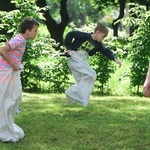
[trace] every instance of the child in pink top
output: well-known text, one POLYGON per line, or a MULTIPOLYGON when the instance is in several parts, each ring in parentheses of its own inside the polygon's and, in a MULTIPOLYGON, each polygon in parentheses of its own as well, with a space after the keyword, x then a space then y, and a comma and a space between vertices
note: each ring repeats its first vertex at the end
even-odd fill
POLYGON ((29 39, 33 40, 36 37, 39 25, 37 21, 32 18, 26 17, 28 18, 23 19, 23 20, 20 27, 21 28, 21 32, 17 35, 14 37, 2 47, 0 47, 0 141, 7 142, 16 142, 20 140, 20 139, 24 137, 24 131, 18 126, 14 123, 14 118, 16 111, 20 105, 21 104, 22 96, 22 88, 20 78, 20 74, 22 67, 21 63, 23 55, 25 50, 26 42, 29 39))
MULTIPOLYGON (((8 45, 10 49, 11 50, 7 52, 10 58, 14 63, 18 64, 18 66, 20 66, 23 54, 24 54, 26 42, 25 38, 20 34, 18 34, 7 43, 7 47, 8 45)), ((7 70, 12 68, 12 67, 2 56, 0 59, 0 70, 7 70)))

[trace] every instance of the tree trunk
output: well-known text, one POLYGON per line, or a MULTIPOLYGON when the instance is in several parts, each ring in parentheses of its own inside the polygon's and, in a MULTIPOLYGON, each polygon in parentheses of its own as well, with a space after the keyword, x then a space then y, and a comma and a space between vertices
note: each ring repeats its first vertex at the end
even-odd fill
MULTIPOLYGON (((44 13, 44 16, 46 20, 45 19, 45 23, 47 27, 47 30, 48 28, 50 35, 51 33, 51 38, 52 38, 58 42, 61 44, 59 45, 63 45, 63 34, 66 27, 69 21, 69 16, 67 10, 67 0, 61 0, 60 7, 60 11, 61 21, 58 25, 57 23, 52 17, 50 14, 49 10, 44 11, 41 13, 44 13)), ((41 7, 47 6, 46 1, 47 0, 37 0, 37 4, 40 8, 41 7)))
POLYGON ((126 0, 119 0, 120 10, 118 18, 114 20, 113 21, 112 25, 114 33, 115 34, 113 35, 118 37, 118 28, 120 24, 120 22, 114 23, 120 19, 122 19, 124 16, 124 12, 126 0))
POLYGON ((15 4, 10 2, 12 1, 10 0, 0 0, 0 10, 3 11, 10 11, 15 9, 15 4))

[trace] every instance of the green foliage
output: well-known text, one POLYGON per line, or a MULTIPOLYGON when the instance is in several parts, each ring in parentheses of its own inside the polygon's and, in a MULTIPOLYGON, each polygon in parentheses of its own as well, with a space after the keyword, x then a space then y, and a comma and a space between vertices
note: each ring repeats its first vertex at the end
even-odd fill
POLYGON ((105 7, 107 10, 108 7, 113 6, 118 6, 118 4, 119 6, 118 1, 114 1, 110 0, 111 1, 107 0, 108 1, 102 0, 95 0, 95 3, 98 9, 98 10, 102 11, 105 7))
POLYGON ((7 33, 12 33, 14 35, 18 33, 20 28, 20 24, 23 18, 27 17, 29 17, 27 16, 32 17, 36 19, 39 18, 37 19, 42 19, 42 20, 44 19, 43 14, 39 11, 42 9, 47 9, 45 8, 40 8, 37 6, 36 5, 35 0, 13 0, 10 2, 15 3, 16 9, 17 10, 10 11, 8 12, 4 11, 0 11, 0 23, 1 21, 0 29, 6 28, 4 29, 7 30, 7 33))
POLYGON ((96 81, 95 86, 98 90, 101 93, 108 92, 107 90, 107 86, 106 88, 109 79, 110 77, 110 75, 113 71, 114 67, 111 61, 106 58, 106 57, 99 53, 98 53, 92 57, 89 58, 89 62, 90 64, 96 72, 97 73, 97 77, 96 81))
MULTIPOLYGON (((27 92, 60 92, 64 91, 68 85, 68 78, 67 76, 69 71, 67 67, 63 66, 67 66, 67 62, 65 58, 60 58, 59 55, 59 50, 56 54, 56 49, 60 45, 53 40, 48 37, 44 37, 44 39, 41 35, 41 37, 37 37, 37 38, 34 42, 28 41, 23 59, 24 68, 24 72, 21 74, 21 78, 23 87, 23 90, 27 92)), ((13 11, 7 12, 2 11, 0 15, 1 15, 1 24, 0 28, 4 28, 9 32, 7 33, 12 33, 12 35, 18 34, 19 30, 20 26, 19 28, 20 23, 24 17, 30 16, 31 17, 40 19, 44 19, 41 13, 40 12, 41 9, 47 9, 45 8, 40 8, 35 5, 35 1, 25 0, 23 1, 19 0, 16 0, 12 1, 18 9, 13 11)), ((5 37, 7 41, 8 39, 9 41, 10 37, 2 36, 1 38, 5 37)), ((63 47, 61 47, 60 51, 62 51, 63 47)))
MULTIPOLYGON (((95 87, 101 91, 99 92, 106 93, 111 93, 114 89, 112 88, 111 92, 110 89, 111 87, 107 86, 109 85, 109 80, 112 75, 115 71, 116 67, 116 63, 113 61, 107 59, 106 57, 99 53, 97 53, 94 57, 90 58, 90 63, 94 68, 97 73, 97 78, 96 82, 95 87)), ((129 41, 121 39, 114 37, 115 38, 105 40, 104 42, 105 46, 110 48, 120 60, 126 59, 127 55, 127 51, 126 46, 123 46, 129 41)), ((121 78, 118 76, 116 76, 116 78, 121 78)))
MULTIPOLYGON (((70 22, 74 22, 76 26, 80 27, 81 25, 90 23, 91 22, 97 22, 97 18, 99 17, 97 10, 94 5, 94 0, 76 0, 67 0, 67 10, 70 18, 70 22)), ((46 0, 47 4, 50 8, 50 13, 54 20, 58 23, 60 23, 61 19, 60 12, 60 0, 46 0)))
MULTIPOLYGON (((26 50, 23 58, 24 70, 21 75, 22 84, 23 86, 23 90, 27 92, 62 92, 69 87, 70 83, 70 72, 67 63, 67 59, 59 56, 59 53, 64 51, 65 48, 63 46, 59 48, 59 44, 57 43, 46 34, 47 30, 43 27, 38 29, 40 33, 37 37, 33 42, 29 41, 27 43, 26 50), (41 29, 42 29, 45 34, 41 34, 41 29)), ((16 0, 15 2, 18 9, 10 12, 4 12, 0 15, 6 15, 6 18, 4 18, 1 27, 6 29, 15 36, 19 31, 19 24, 22 19, 27 16, 31 16, 38 19, 42 18, 38 12, 40 9, 33 3, 28 0, 22 1, 16 0), (31 8, 37 12, 31 11, 31 8)), ((114 62, 109 60, 99 53, 94 56, 89 58, 89 62, 95 70, 97 74, 97 78, 95 86, 99 91, 97 92, 108 92, 110 88, 108 86, 108 82, 111 75, 114 71, 115 67, 114 62)), ((123 39, 112 38, 112 40, 109 39, 104 41, 105 45, 114 51, 119 59, 125 59, 128 52, 125 46, 122 45, 127 41, 121 40, 123 39)), ((79 30, 87 32, 93 32, 96 24, 92 23, 87 26, 86 25, 81 28, 71 27, 75 30, 79 30)), ((6 35, 4 38, 9 39, 6 35)))
POLYGON ((110 38, 105 40, 105 45, 111 49, 113 50, 113 51, 119 59, 126 59, 128 55, 129 51, 128 48, 127 44, 128 46, 129 40, 127 39, 115 37, 112 37, 110 40, 110 38))
POLYGON ((128 45, 130 50, 130 54, 128 56, 131 62, 131 75, 130 77, 132 86, 137 86, 137 92, 139 91, 139 87, 142 85, 143 85, 146 75, 148 64, 148 58, 150 55, 150 15, 150 11, 146 11, 146 7, 145 6, 141 6, 137 4, 131 3, 131 8, 130 10, 131 16, 135 16, 137 17, 132 17, 124 19, 123 18, 123 23, 125 23, 130 26, 132 25, 137 26, 137 28, 133 34, 133 36, 129 38, 129 40, 130 44, 128 45))
POLYGON ((73 21, 77 27, 79 27, 85 24, 88 24, 92 22, 96 22, 98 21, 97 19, 99 16, 98 12, 94 5, 95 5, 94 0, 79 0, 81 1, 77 0, 68 0, 68 11, 70 18, 71 23, 73 21))
POLYGON ((23 73, 22 74, 22 78, 23 90, 29 92, 62 92, 69 86, 68 77, 69 71, 67 67, 67 63, 66 59, 59 56, 59 51, 54 50, 58 47, 58 44, 52 39, 39 37, 34 43, 29 42, 27 46, 27 50, 24 55, 23 60, 23 61, 25 68, 23 73))
POLYGON ((116 68, 115 72, 111 74, 111 77, 109 78, 108 87, 111 94, 112 95, 129 95, 133 94, 133 91, 135 94, 134 90, 136 90, 132 88, 131 90, 130 85, 130 65, 129 61, 126 61, 125 58, 122 62, 122 66, 120 68, 116 68))

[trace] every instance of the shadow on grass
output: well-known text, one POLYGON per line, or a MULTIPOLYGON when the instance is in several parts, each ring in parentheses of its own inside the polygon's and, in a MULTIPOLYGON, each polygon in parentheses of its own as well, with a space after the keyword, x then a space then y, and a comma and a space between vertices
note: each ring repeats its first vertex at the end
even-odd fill
POLYGON ((91 96, 90 104, 86 107, 82 107, 81 104, 64 106, 65 100, 65 94, 25 94, 23 101, 21 105, 22 112, 16 116, 15 122, 24 129, 26 135, 25 138, 16 144, 8 144, 0 143, 0 146, 5 150, 10 150, 14 148, 20 150, 26 150, 30 149, 39 150, 117 150, 123 150, 121 149, 130 150, 134 149, 138 150, 145 149, 149 149, 150 145, 150 133, 149 129, 150 111, 149 106, 150 102, 149 98, 139 97, 106 96, 105 97, 97 96, 91 96))

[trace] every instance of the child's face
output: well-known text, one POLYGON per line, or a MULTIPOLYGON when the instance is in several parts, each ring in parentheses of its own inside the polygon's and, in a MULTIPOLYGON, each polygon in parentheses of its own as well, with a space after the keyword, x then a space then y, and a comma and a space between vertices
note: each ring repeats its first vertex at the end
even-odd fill
POLYGON ((34 40, 38 33, 38 26, 34 25, 36 26, 32 26, 34 27, 30 30, 28 30, 28 39, 34 40))
POLYGON ((105 34, 99 31, 96 31, 96 40, 99 42, 103 40, 106 36, 105 34))

